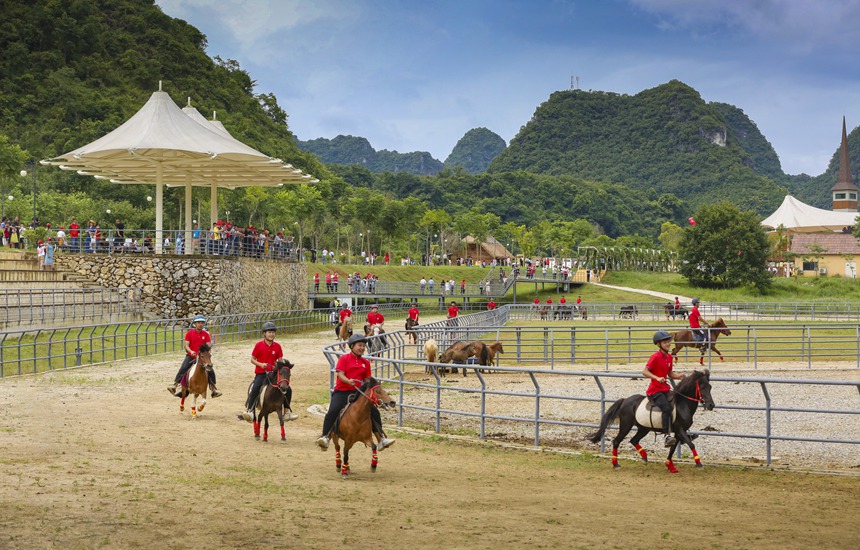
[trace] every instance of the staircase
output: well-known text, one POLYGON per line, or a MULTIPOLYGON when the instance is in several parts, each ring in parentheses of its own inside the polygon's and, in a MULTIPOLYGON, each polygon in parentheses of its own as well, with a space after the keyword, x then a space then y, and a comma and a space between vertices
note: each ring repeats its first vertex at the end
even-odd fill
POLYGON ((136 289, 108 289, 100 287, 75 273, 60 271, 43 271, 39 269, 38 258, 34 253, 0 248, 0 330, 10 330, 33 327, 48 327, 141 320, 140 291, 136 289))

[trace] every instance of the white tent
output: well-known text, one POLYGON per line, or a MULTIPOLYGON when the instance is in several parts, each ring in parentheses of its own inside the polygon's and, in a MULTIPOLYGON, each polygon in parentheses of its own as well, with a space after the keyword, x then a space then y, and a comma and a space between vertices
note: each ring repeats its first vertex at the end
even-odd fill
POLYGON ((858 215, 858 212, 835 212, 818 208, 806 204, 787 194, 782 204, 774 213, 761 222, 761 225, 775 229, 781 225, 791 232, 798 233, 808 233, 832 231, 841 231, 844 227, 853 226, 858 215))
MULTIPOLYGON (((160 254, 163 240, 163 185, 186 187, 185 220, 186 242, 190 242, 191 226, 191 186, 211 187, 211 219, 217 219, 217 187, 234 188, 244 186, 279 186, 292 183, 314 183, 318 181, 276 158, 269 157, 244 144, 217 128, 191 108, 203 122, 185 113, 160 88, 160 83, 159 88, 136 114, 116 129, 91 143, 58 157, 42 161, 45 165, 55 165, 65 170, 75 170, 82 175, 90 175, 119 184, 156 184, 156 251, 160 254)), ((189 245, 185 253, 192 253, 189 245)))

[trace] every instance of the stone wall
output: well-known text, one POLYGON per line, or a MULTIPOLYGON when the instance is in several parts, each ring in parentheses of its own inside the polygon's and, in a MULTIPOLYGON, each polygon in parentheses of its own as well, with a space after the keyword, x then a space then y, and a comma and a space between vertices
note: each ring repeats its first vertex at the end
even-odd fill
POLYGON ((113 288, 143 288, 144 309, 159 317, 187 317, 198 313, 213 315, 303 309, 307 308, 307 274, 304 264, 229 257, 142 256, 127 254, 101 255, 62 255, 54 256, 57 269, 76 273, 99 286, 113 288))

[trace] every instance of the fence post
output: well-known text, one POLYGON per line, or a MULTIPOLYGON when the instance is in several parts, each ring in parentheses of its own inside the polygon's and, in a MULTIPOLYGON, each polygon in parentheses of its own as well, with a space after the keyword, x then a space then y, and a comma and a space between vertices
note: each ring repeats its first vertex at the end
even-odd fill
MULTIPOLYGON (((571 356, 571 363, 576 363, 576 348, 575 350, 576 342, 576 327, 571 327, 570 341, 571 345, 570 358, 571 356)), ((860 364, 860 346, 858 346, 858 364, 860 364)), ((858 334, 860 334, 860 327, 858 327, 858 334)), ((860 340, 860 338, 857 339, 860 340)))

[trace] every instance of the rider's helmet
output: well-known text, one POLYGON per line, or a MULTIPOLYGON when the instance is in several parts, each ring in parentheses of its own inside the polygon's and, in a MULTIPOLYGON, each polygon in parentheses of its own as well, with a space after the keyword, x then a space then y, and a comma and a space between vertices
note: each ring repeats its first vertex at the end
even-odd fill
POLYGON ((673 337, 666 331, 661 329, 655 332, 653 336, 653 344, 657 344, 662 341, 669 340, 673 337))
POLYGON ((698 297, 696 297, 692 299, 692 303, 693 305, 697 305, 700 301, 698 297))
POLYGON ((378 305, 376 304, 374 304, 370 306, 370 308, 371 310, 376 309, 378 309, 378 305))
POLYGON ((198 314, 193 318, 192 323, 202 322, 204 323, 206 322, 206 318, 202 315, 198 314))
POLYGON ((341 305, 342 309, 347 309, 349 308, 349 304, 345 302, 341 305))
POLYGON ((364 335, 358 334, 354 334, 348 338, 347 345, 352 348, 354 344, 361 342, 367 343, 368 339, 364 335))
POLYGON ((270 321, 266 321, 262 326, 262 332, 265 332, 270 330, 272 331, 276 331, 277 329, 276 325, 272 322, 270 321))

